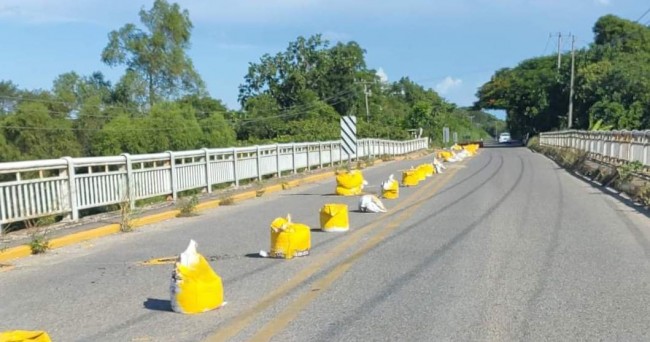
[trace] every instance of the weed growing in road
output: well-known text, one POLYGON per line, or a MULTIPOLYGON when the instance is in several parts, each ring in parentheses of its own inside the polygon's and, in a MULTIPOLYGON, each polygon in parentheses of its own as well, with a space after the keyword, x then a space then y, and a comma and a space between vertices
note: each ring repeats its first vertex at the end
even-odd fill
POLYGON ((290 184, 287 182, 282 182, 281 185, 283 190, 287 190, 291 188, 290 184))
POLYGON ((617 170, 622 181, 628 181, 632 178, 633 174, 639 172, 644 169, 643 168, 643 164, 641 162, 637 161, 633 161, 622 165, 617 168, 617 170))
POLYGON ((192 197, 180 199, 178 205, 179 211, 180 211, 177 217, 188 217, 196 215, 196 207, 199 203, 199 198, 195 195, 190 196, 192 197))
POLYGON ((47 231, 40 232, 36 231, 31 236, 31 240, 29 244, 32 254, 41 254, 46 252, 49 248, 49 239, 47 236, 47 231))
POLYGON ((120 232, 129 232, 133 231, 132 220, 133 214, 133 210, 131 204, 129 200, 125 200, 119 203, 120 213, 120 232))
POLYGON ((638 195, 643 204, 649 207, 650 207, 650 182, 646 182, 644 185, 639 191, 638 195))
POLYGON ((235 203, 235 201, 233 197, 225 197, 219 201, 219 204, 223 206, 234 205, 235 203))

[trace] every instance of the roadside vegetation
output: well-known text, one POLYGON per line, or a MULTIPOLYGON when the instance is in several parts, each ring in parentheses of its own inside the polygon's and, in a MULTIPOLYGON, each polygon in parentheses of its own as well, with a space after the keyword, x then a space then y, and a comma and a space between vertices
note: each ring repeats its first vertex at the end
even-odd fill
POLYGON ((99 71, 85 75, 70 70, 55 78, 50 89, 21 89, 10 80, 0 81, 0 162, 73 156, 99 156, 234 146, 270 142, 313 141, 339 138, 339 116, 357 115, 359 136, 393 139, 411 138, 408 129, 423 129, 425 135, 439 142, 442 127, 447 126, 461 138, 479 139, 492 132, 498 120, 489 114, 456 107, 431 89, 427 89, 406 77, 390 82, 379 78, 376 71, 366 65, 366 50, 354 41, 331 43, 318 34, 307 37, 298 37, 282 51, 265 54, 257 61, 251 62, 239 88, 239 109, 228 108, 217 98, 206 91, 206 82, 194 66, 187 52, 191 42, 193 24, 189 12, 175 3, 156 0, 151 8, 140 10, 140 23, 129 23, 109 33, 105 48, 98 52, 98 61, 114 67, 125 67, 127 71, 113 84, 99 71), (364 87, 369 91, 367 114, 364 87))
MULTIPOLYGON (((594 35, 593 42, 587 46, 576 50, 574 111, 572 128, 585 130, 632 129, 650 129, 650 27, 611 15, 607 15, 598 19, 593 28, 594 35)), ((511 68, 506 68, 496 71, 489 82, 485 83, 477 93, 479 100, 475 103, 476 108, 501 109, 507 111, 507 125, 515 136, 533 135, 542 132, 568 128, 568 113, 571 67, 571 57, 569 51, 562 54, 561 68, 557 69, 557 55, 553 54, 528 59, 511 68)))
POLYGON ((538 137, 536 136, 529 140, 528 146, 531 150, 545 155, 556 162, 560 166, 572 172, 577 173, 590 179, 600 184, 605 187, 610 187, 626 194, 635 201, 649 208, 650 208, 650 172, 639 162, 626 163, 619 165, 608 164, 597 160, 590 159, 587 153, 579 150, 568 148, 560 148, 540 145, 538 137))

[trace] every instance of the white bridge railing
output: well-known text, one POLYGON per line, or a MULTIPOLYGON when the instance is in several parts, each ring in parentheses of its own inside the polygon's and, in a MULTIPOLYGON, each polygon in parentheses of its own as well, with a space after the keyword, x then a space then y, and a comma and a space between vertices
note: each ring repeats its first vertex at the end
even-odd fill
POLYGON ((597 158, 618 163, 637 161, 650 168, 650 130, 642 131, 585 131, 570 130, 566 131, 550 132, 540 134, 540 145, 560 147, 568 147, 584 151, 597 158))
MULTIPOLYGON (((310 169, 347 161, 348 156, 342 149, 340 141, 317 142, 269 145, 247 147, 210 149, 137 155, 123 154, 119 156, 54 159, 0 163, 0 225, 20 221, 53 215, 64 215, 73 221, 78 220, 80 210, 110 205, 130 201, 132 206, 137 200, 164 195, 172 196, 175 201, 178 192, 195 189, 205 189, 209 194, 213 185, 233 183, 238 187, 241 180, 254 179, 261 180, 263 176, 272 175, 282 176, 282 172, 296 172, 302 169, 310 169)), ((386 155, 400 155, 427 148, 428 137, 406 141, 393 141, 374 139, 358 139, 357 155, 353 159, 386 155)))

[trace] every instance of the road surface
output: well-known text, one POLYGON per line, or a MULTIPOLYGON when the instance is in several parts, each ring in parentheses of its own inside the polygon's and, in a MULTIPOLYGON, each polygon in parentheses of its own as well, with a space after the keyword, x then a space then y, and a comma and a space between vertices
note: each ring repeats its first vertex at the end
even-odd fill
MULTIPOLYGON (((318 228, 318 209, 327 202, 344 202, 356 207, 356 198, 333 197, 333 179, 209 211, 196 217, 171 220, 139 230, 57 250, 17 262, 14 270, 0 273, 0 330, 17 329, 46 330, 55 341, 437 341, 449 340, 524 341, 597 340, 650 341, 650 219, 640 211, 563 170, 544 157, 521 147, 485 148, 475 157, 450 166, 447 173, 435 176, 414 188, 400 188, 400 200, 385 200, 389 214, 350 213, 351 231, 346 233, 312 232, 312 255, 288 261, 259 258, 257 252, 269 249, 269 223, 276 217, 290 212, 294 220, 318 228), (223 279, 227 306, 201 315, 183 315, 170 312, 169 288, 172 265, 141 266, 142 260, 175 255, 185 249, 190 237, 199 243, 199 248, 223 279)), ((382 164, 363 171, 372 186, 419 161, 405 161, 382 164)))

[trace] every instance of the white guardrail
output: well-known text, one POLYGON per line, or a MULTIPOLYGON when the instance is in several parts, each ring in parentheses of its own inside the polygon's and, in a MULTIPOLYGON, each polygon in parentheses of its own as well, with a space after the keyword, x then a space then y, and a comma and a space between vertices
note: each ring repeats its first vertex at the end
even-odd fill
POLYGON ((630 162, 637 161, 641 163, 645 166, 650 168, 650 130, 642 131, 589 131, 567 130, 569 131, 548 132, 540 134, 540 145, 560 147, 569 147, 587 152, 593 156, 601 159, 616 162, 630 162))
MULTIPOLYGON (((137 200, 170 194, 175 201, 178 192, 201 188, 210 193, 213 185, 233 183, 238 187, 241 180, 252 179, 260 180, 267 175, 281 176, 282 172, 289 171, 295 173, 300 169, 310 169, 347 161, 347 155, 342 149, 340 141, 296 143, 233 148, 206 149, 186 151, 136 155, 123 154, 119 156, 75 158, 66 157, 59 159, 0 163, 0 224, 4 224, 53 215, 64 215, 72 221, 78 220, 80 210, 110 205, 130 201, 132 206, 137 200)), ((358 139, 357 154, 354 158, 388 155, 402 155, 428 147, 428 137, 405 141, 394 141, 375 139, 358 139)))

